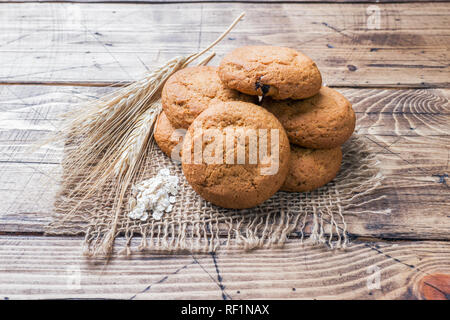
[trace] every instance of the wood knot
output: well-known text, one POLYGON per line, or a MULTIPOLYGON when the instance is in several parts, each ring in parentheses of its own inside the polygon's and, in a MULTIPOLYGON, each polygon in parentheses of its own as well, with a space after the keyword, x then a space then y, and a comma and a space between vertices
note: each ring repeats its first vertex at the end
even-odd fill
POLYGON ((352 72, 356 71, 357 69, 357 67, 353 65, 347 65, 348 70, 352 72))
POLYGON ((450 300, 450 274, 433 274, 432 275, 428 275, 422 278, 419 283, 419 292, 423 299, 430 300, 450 300))

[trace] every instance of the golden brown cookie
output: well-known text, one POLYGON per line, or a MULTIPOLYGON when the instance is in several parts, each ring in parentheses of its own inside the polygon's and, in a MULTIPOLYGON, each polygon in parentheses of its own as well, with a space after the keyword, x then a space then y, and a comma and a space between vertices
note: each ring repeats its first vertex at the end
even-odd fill
POLYGON ((255 97, 248 96, 237 91, 227 88, 220 80, 217 73, 217 67, 209 66, 197 66, 183 69, 172 75, 167 81, 162 90, 162 102, 163 108, 169 120, 175 128, 183 128, 187 129, 195 118, 212 103, 219 101, 232 101, 237 100, 249 102, 255 102, 255 97))
POLYGON ((228 87, 250 95, 270 96, 274 99, 279 100, 291 98, 294 99, 301 99, 310 97, 316 94, 320 89, 322 82, 321 74, 314 61, 305 55, 291 48, 271 46, 248 46, 235 49, 224 58, 221 63, 218 71, 220 78, 228 87))
POLYGON ((190 126, 184 140, 182 152, 182 169, 187 180, 194 190, 207 200, 220 207, 241 209, 257 206, 272 196, 282 185, 286 177, 288 170, 290 147, 286 133, 281 124, 270 112, 254 104, 237 102, 219 102, 212 105, 198 116, 190 126))
POLYGON ((281 188, 282 191, 299 192, 305 192, 314 190, 326 184, 335 178, 340 169, 342 158, 342 154, 341 147, 337 147, 330 149, 310 149, 302 148, 297 146, 291 145, 291 152, 289 166, 289 171, 286 179, 281 188))
POLYGON ((156 126, 154 133, 155 140, 162 151, 168 156, 176 160, 180 161, 181 157, 180 154, 182 142, 186 129, 180 129, 176 130, 171 124, 167 118, 164 112, 161 112, 157 119, 156 126), (178 153, 172 155, 172 152, 176 146, 178 153))
POLYGON ((349 101, 341 94, 335 90, 327 87, 322 87, 318 94, 310 98, 302 100, 293 100, 277 101, 269 99, 265 99, 262 105, 275 115, 283 125, 288 135, 290 142, 307 148, 324 149, 332 148, 341 145, 350 137, 354 130, 355 126, 355 114, 349 101))

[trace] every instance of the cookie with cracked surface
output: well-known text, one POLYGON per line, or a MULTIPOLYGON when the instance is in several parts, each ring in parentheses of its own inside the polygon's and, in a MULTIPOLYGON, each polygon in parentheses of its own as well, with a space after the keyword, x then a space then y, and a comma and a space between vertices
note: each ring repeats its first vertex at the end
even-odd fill
POLYGON ((281 124, 270 112, 259 106, 249 103, 237 102, 221 102, 213 104, 196 118, 188 129, 184 140, 182 152, 182 169, 187 180, 194 190, 206 200, 216 205, 226 208, 242 209, 257 206, 277 192, 285 180, 288 170, 290 147, 286 133, 281 124))
POLYGON ((278 101, 270 99, 265 99, 261 105, 266 108, 278 118, 285 128, 291 143, 308 148, 321 149, 329 149, 343 144, 352 134, 354 130, 356 121, 355 114, 349 101, 341 94, 335 90, 327 87, 322 87, 317 95, 307 99, 301 100, 292 100, 278 101))
POLYGON ((186 131, 185 129, 175 129, 170 122, 164 112, 161 112, 157 120, 155 129, 154 134, 154 138, 156 142, 160 148, 166 155, 170 157, 174 160, 180 161, 181 157, 180 155, 183 138, 186 131), (175 152, 173 155, 173 150, 175 152))
POLYGON ((289 171, 286 179, 281 188, 282 191, 297 192, 306 192, 314 190, 327 184, 335 178, 340 169, 342 158, 342 154, 341 147, 337 147, 329 149, 310 149, 302 148, 297 146, 291 145, 291 151, 289 165, 289 171))
POLYGON ((217 73, 217 67, 209 66, 197 66, 195 67, 189 67, 178 71, 171 76, 167 81, 162 90, 162 101, 163 109, 172 125, 176 128, 183 128, 187 129, 194 119, 212 103, 219 101, 237 101, 256 102, 255 97, 249 96, 237 91, 226 87, 220 80, 217 73))
POLYGON ((300 52, 290 48, 271 46, 246 46, 235 49, 224 58, 220 64, 218 73, 220 78, 225 84, 228 87, 250 95, 269 96, 277 100, 290 99, 301 99, 310 97, 316 94, 320 89, 322 82, 321 74, 314 61, 300 52))

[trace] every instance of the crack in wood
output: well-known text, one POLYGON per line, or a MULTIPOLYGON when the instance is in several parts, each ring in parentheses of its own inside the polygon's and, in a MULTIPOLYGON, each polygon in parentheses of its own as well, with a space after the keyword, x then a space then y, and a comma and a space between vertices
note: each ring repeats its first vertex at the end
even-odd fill
POLYGON ((354 39, 350 36, 343 33, 346 29, 340 30, 337 28, 331 25, 326 22, 322 22, 321 24, 330 29, 343 36, 353 40, 354 39))
POLYGON ((436 183, 439 183, 445 185, 447 188, 450 187, 447 183, 446 178, 450 177, 449 176, 449 175, 445 173, 443 174, 435 174, 431 176, 436 177, 440 178, 438 179, 440 180, 436 183))
MULTIPOLYGON (((218 275, 217 280, 208 272, 200 262, 196 259, 194 255, 191 255, 194 260, 200 267, 211 279, 217 285, 221 291, 223 300, 228 300, 226 299, 232 300, 232 298, 225 290, 225 288, 222 283, 222 277, 219 278, 220 272, 218 275)), ((218 268, 216 265, 217 262, 213 259, 216 269, 216 273, 218 272, 218 268)))
POLYGON ((426 281, 423 282, 423 283, 428 286, 434 289, 439 292, 448 300, 450 300, 450 294, 431 284, 426 281))
POLYGON ((220 288, 222 292, 222 299, 225 300, 229 299, 232 300, 232 299, 225 291, 225 287, 223 284, 222 280, 223 280, 219 269, 217 260, 215 252, 211 252, 210 254, 213 260, 217 276, 218 283, 220 288))
POLYGON ((195 260, 190 263, 183 266, 173 272, 166 275, 159 280, 149 285, 143 290, 130 297, 129 300, 131 300, 135 299, 138 295, 148 292, 154 285, 163 283, 164 282, 170 277, 168 276, 174 275, 185 269, 191 265, 198 263, 195 260))

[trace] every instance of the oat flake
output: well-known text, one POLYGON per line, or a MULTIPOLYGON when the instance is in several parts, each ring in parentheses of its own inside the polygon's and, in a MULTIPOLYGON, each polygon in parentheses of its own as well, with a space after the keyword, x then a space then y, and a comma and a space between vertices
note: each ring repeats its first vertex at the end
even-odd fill
POLYGON ((170 175, 169 169, 161 169, 155 177, 142 181, 132 187, 132 195, 129 200, 129 205, 130 211, 127 216, 132 219, 138 219, 142 221, 146 221, 150 212, 152 212, 152 217, 159 221, 164 214, 172 211, 173 205, 176 201, 176 196, 178 192, 178 186, 179 180, 177 176, 170 175))

